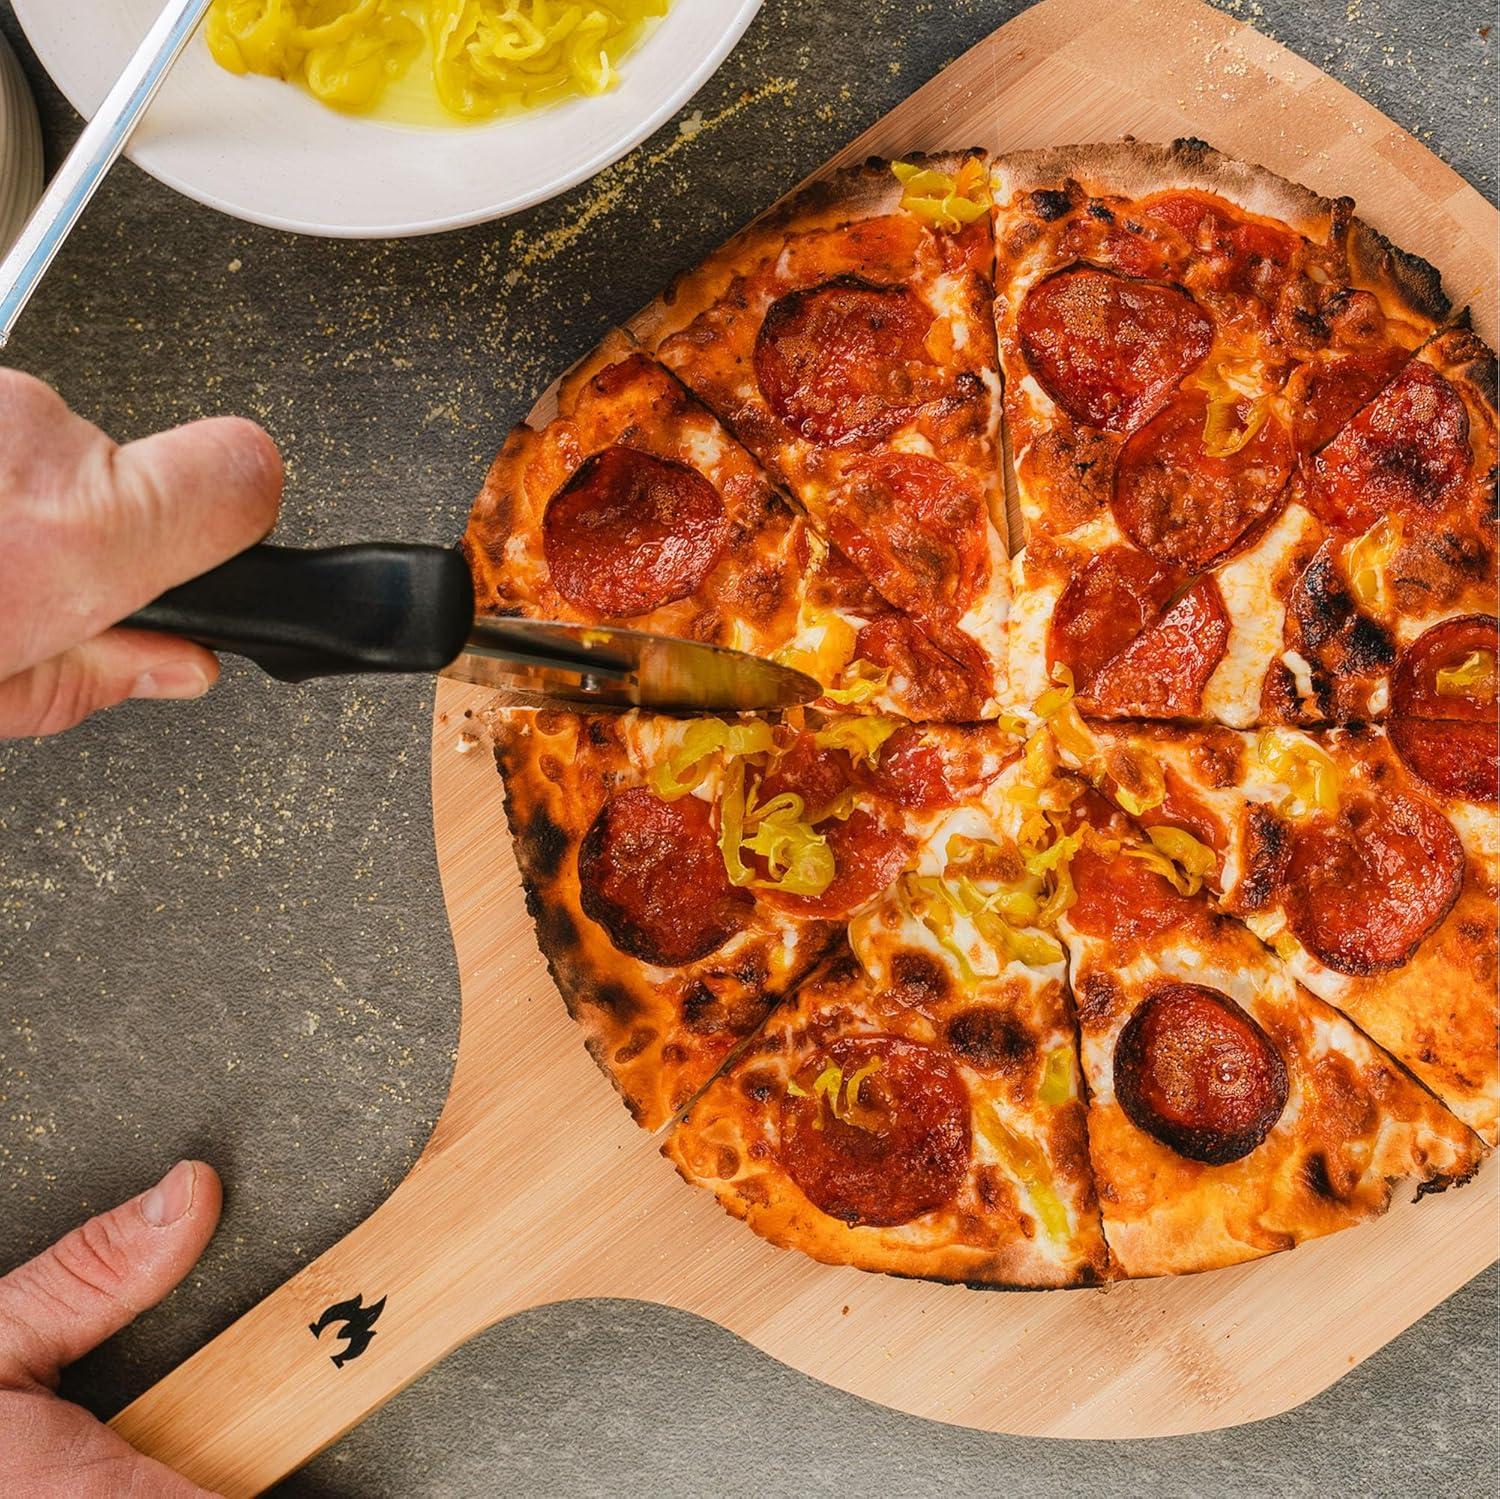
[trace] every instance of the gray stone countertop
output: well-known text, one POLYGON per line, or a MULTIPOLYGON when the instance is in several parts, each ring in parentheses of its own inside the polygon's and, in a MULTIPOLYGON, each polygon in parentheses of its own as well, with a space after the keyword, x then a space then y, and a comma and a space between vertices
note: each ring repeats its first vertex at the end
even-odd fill
MULTIPOLYGON (((398 1183, 420 1150, 447 1091, 458 1018, 458 986, 433 855, 427 778, 431 683, 355 681, 289 691, 234 663, 216 693, 197 706, 132 705, 54 741, 0 746, 0 1268, 15 1263, 88 1214, 139 1190, 180 1154, 214 1161, 228 1185, 224 1223, 197 1269, 176 1295, 69 1373, 66 1393, 111 1414, 367 1215, 398 1183)), ((454 538, 495 446, 540 390, 617 319, 1022 5, 988 0, 769 1, 742 45, 678 120, 591 184, 511 220, 442 238, 393 243, 327 243, 251 228, 180 199, 128 164, 115 171, 43 290, 8 354, 121 440, 216 411, 249 414, 266 424, 287 453, 289 485, 280 538, 291 543, 454 538)), ((1246 1428, 1146 1444, 1029 1441, 925 1424, 819 1386, 692 1317, 617 1301, 560 1306, 519 1317, 474 1340, 278 1490, 287 1495, 692 1494, 1471 1494, 1494 1491, 1495 1272, 1478 1278, 1325 1394, 1292 1414, 1246 1428)), ((1472 0, 1230 0, 1224 7, 1318 63, 1417 134, 1488 196, 1496 195, 1492 6, 1472 0)), ((80 125, 30 54, 7 4, 0 17, 37 90, 53 165, 80 125)))

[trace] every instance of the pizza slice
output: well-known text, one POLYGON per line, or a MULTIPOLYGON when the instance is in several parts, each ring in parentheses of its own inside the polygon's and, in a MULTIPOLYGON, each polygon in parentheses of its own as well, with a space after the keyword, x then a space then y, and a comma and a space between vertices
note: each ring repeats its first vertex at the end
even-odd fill
POLYGON ((1412 666, 1463 633, 1455 623, 1474 616, 1493 618, 1497 599, 1496 488, 1496 359, 1468 327, 1455 327, 1430 340, 1303 468, 1297 500, 1318 521, 1317 548, 1300 566, 1286 596, 1283 638, 1274 642, 1263 683, 1261 722, 1307 723, 1414 716, 1411 703, 1393 701, 1393 687, 1412 666))
POLYGON ((1451 309, 1432 266, 1397 249, 1355 216, 1350 200, 1327 200, 1260 167, 1232 160, 1195 139, 1154 145, 1129 141, 1021 152, 995 160, 997 325, 1006 387, 1006 416, 1026 537, 1066 533, 1106 510, 1114 511, 1126 536, 1159 561, 1198 570, 1244 544, 1264 523, 1301 450, 1313 450, 1342 426, 1448 318, 1451 309))
POLYGON ((1124 1276, 1151 1276, 1213 1269, 1280 1251, 1383 1214, 1399 1181, 1416 1181, 1418 1195, 1467 1181, 1486 1154, 1483 1144, 1344 1016, 1299 985, 1289 969, 1236 920, 1215 911, 1181 866, 1089 791, 1073 802, 1070 871, 1075 898, 1060 919, 1080 1028, 1090 1154, 1112 1261, 1124 1276))
POLYGON ((999 388, 990 293, 993 248, 984 157, 975 152, 890 165, 879 161, 841 171, 799 192, 723 246, 631 324, 632 332, 704 400, 796 500, 822 534, 857 566, 874 590, 995 697, 1004 676, 1007 581, 998 457, 999 388))
POLYGON ((582 623, 604 622, 702 641, 778 659, 812 675, 829 690, 826 706, 893 712, 917 719, 977 717, 987 694, 887 601, 793 509, 750 455, 679 381, 622 333, 615 333, 568 375, 559 388, 556 414, 542 426, 518 425, 495 460, 472 512, 464 542, 481 614, 516 614, 582 623))
POLYGON ((1347 1014, 1492 1145, 1500 1128, 1500 1056, 1497 1051, 1495 940, 1500 849, 1494 714, 1485 720, 1396 719, 1389 725, 1309 733, 1281 727, 1252 733, 1133 724, 1076 725, 1066 734, 1067 757, 1145 826, 1154 843, 1187 859, 1228 910, 1274 947, 1300 982, 1347 1014))
MULTIPOLYGON (((1443 571, 1450 595, 1464 572, 1480 587, 1494 553, 1475 505, 1458 501, 1456 428, 1474 429, 1470 468, 1478 478, 1494 463, 1482 344, 1448 325, 1449 307, 1433 268, 1397 250, 1337 203, 1188 141, 1162 147, 1125 144, 1022 154, 997 161, 997 307, 1007 420, 1026 546, 1012 564, 1012 701, 1030 701, 1044 689, 1050 668, 1068 667, 1085 711, 1097 717, 1160 716, 1249 725, 1301 712, 1285 660, 1311 670, 1283 634, 1301 610, 1319 644, 1341 630, 1351 662, 1369 657, 1372 631, 1335 620, 1328 553, 1373 525, 1350 501, 1344 431, 1394 384, 1421 387, 1400 409, 1423 428, 1411 441, 1410 508, 1453 518, 1464 539, 1443 551, 1430 536, 1409 548, 1408 573, 1443 571), (1461 371, 1465 392, 1449 401, 1412 361, 1461 371), (1364 520, 1347 538, 1334 537, 1329 524, 1340 506, 1364 520), (1347 499, 1331 497, 1336 474, 1347 499)), ((1362 578, 1372 558, 1396 549, 1388 528, 1363 541, 1362 578)), ((1400 466, 1394 444, 1367 462, 1400 466)), ((1423 609, 1411 587, 1398 610, 1423 609)))
POLYGON ((807 981, 688 1113, 664 1148, 686 1180, 713 1191, 725 1208, 770 1241, 830 1263, 895 1274, 992 1286, 1042 1287, 1095 1284, 1109 1273, 1089 1171, 1082 1099, 1061 957, 1044 968, 1012 961, 982 980, 961 972, 950 955, 877 926, 866 929, 860 957, 844 949, 807 981), (861 961, 876 954, 873 974, 861 961))
POLYGON ((997 773, 1016 742, 998 726, 920 726, 885 716, 791 715, 785 723, 496 709, 487 714, 527 899, 552 974, 598 1063, 612 1077, 640 1124, 655 1130, 683 1107, 860 910, 883 893, 905 871, 929 828, 997 773))

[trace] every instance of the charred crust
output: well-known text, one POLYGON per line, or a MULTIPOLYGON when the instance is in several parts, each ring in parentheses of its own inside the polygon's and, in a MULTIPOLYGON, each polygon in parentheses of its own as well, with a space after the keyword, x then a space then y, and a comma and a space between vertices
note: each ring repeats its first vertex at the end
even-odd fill
POLYGON ((1352 219, 1346 241, 1350 273, 1356 282, 1384 282, 1394 290, 1406 309, 1435 324, 1446 322, 1453 306, 1443 289, 1441 273, 1425 259, 1402 249, 1362 220, 1352 219))
POLYGON ((1101 222, 1112 223, 1115 218, 1113 211, 1103 202, 1096 199, 1090 201, 1087 210, 1090 216, 1101 222))
POLYGON ((521 843, 524 848, 530 869, 538 880, 551 880, 559 872, 571 844, 571 838, 568 832, 556 822, 545 808, 539 807, 532 815, 524 830, 521 843))
POLYGON ((1065 216, 1071 211, 1072 203, 1068 192, 1060 189, 1036 189, 1029 193, 1033 209, 1037 216, 1046 222, 1052 222, 1065 216))
POLYGON ((538 927, 541 944, 552 961, 561 962, 578 951, 581 945, 577 924, 566 907, 558 903, 544 901, 534 887, 528 890, 528 903, 532 908, 531 913, 538 927))

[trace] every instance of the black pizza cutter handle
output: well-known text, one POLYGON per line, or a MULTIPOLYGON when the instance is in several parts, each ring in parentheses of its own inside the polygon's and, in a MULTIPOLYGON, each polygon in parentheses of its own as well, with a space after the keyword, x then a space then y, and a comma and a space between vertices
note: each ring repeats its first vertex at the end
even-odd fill
POLYGON ((377 543, 307 550, 260 544, 167 593, 121 623, 125 626, 183 636, 214 650, 245 656, 279 681, 299 682, 323 676, 377 673, 436 673, 459 655, 473 626, 475 600, 469 567, 459 550, 435 546, 377 543))

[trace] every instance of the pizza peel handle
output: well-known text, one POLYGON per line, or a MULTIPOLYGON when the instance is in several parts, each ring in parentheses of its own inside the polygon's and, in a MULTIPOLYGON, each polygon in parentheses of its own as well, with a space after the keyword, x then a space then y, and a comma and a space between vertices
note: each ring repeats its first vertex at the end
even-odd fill
POLYGON ((473 1210, 474 1171, 431 1148, 396 1191, 373 1215, 122 1411, 111 1424, 129 1443, 225 1499, 258 1494, 310 1459, 475 1332, 517 1307, 509 1281, 504 1226, 473 1210))

